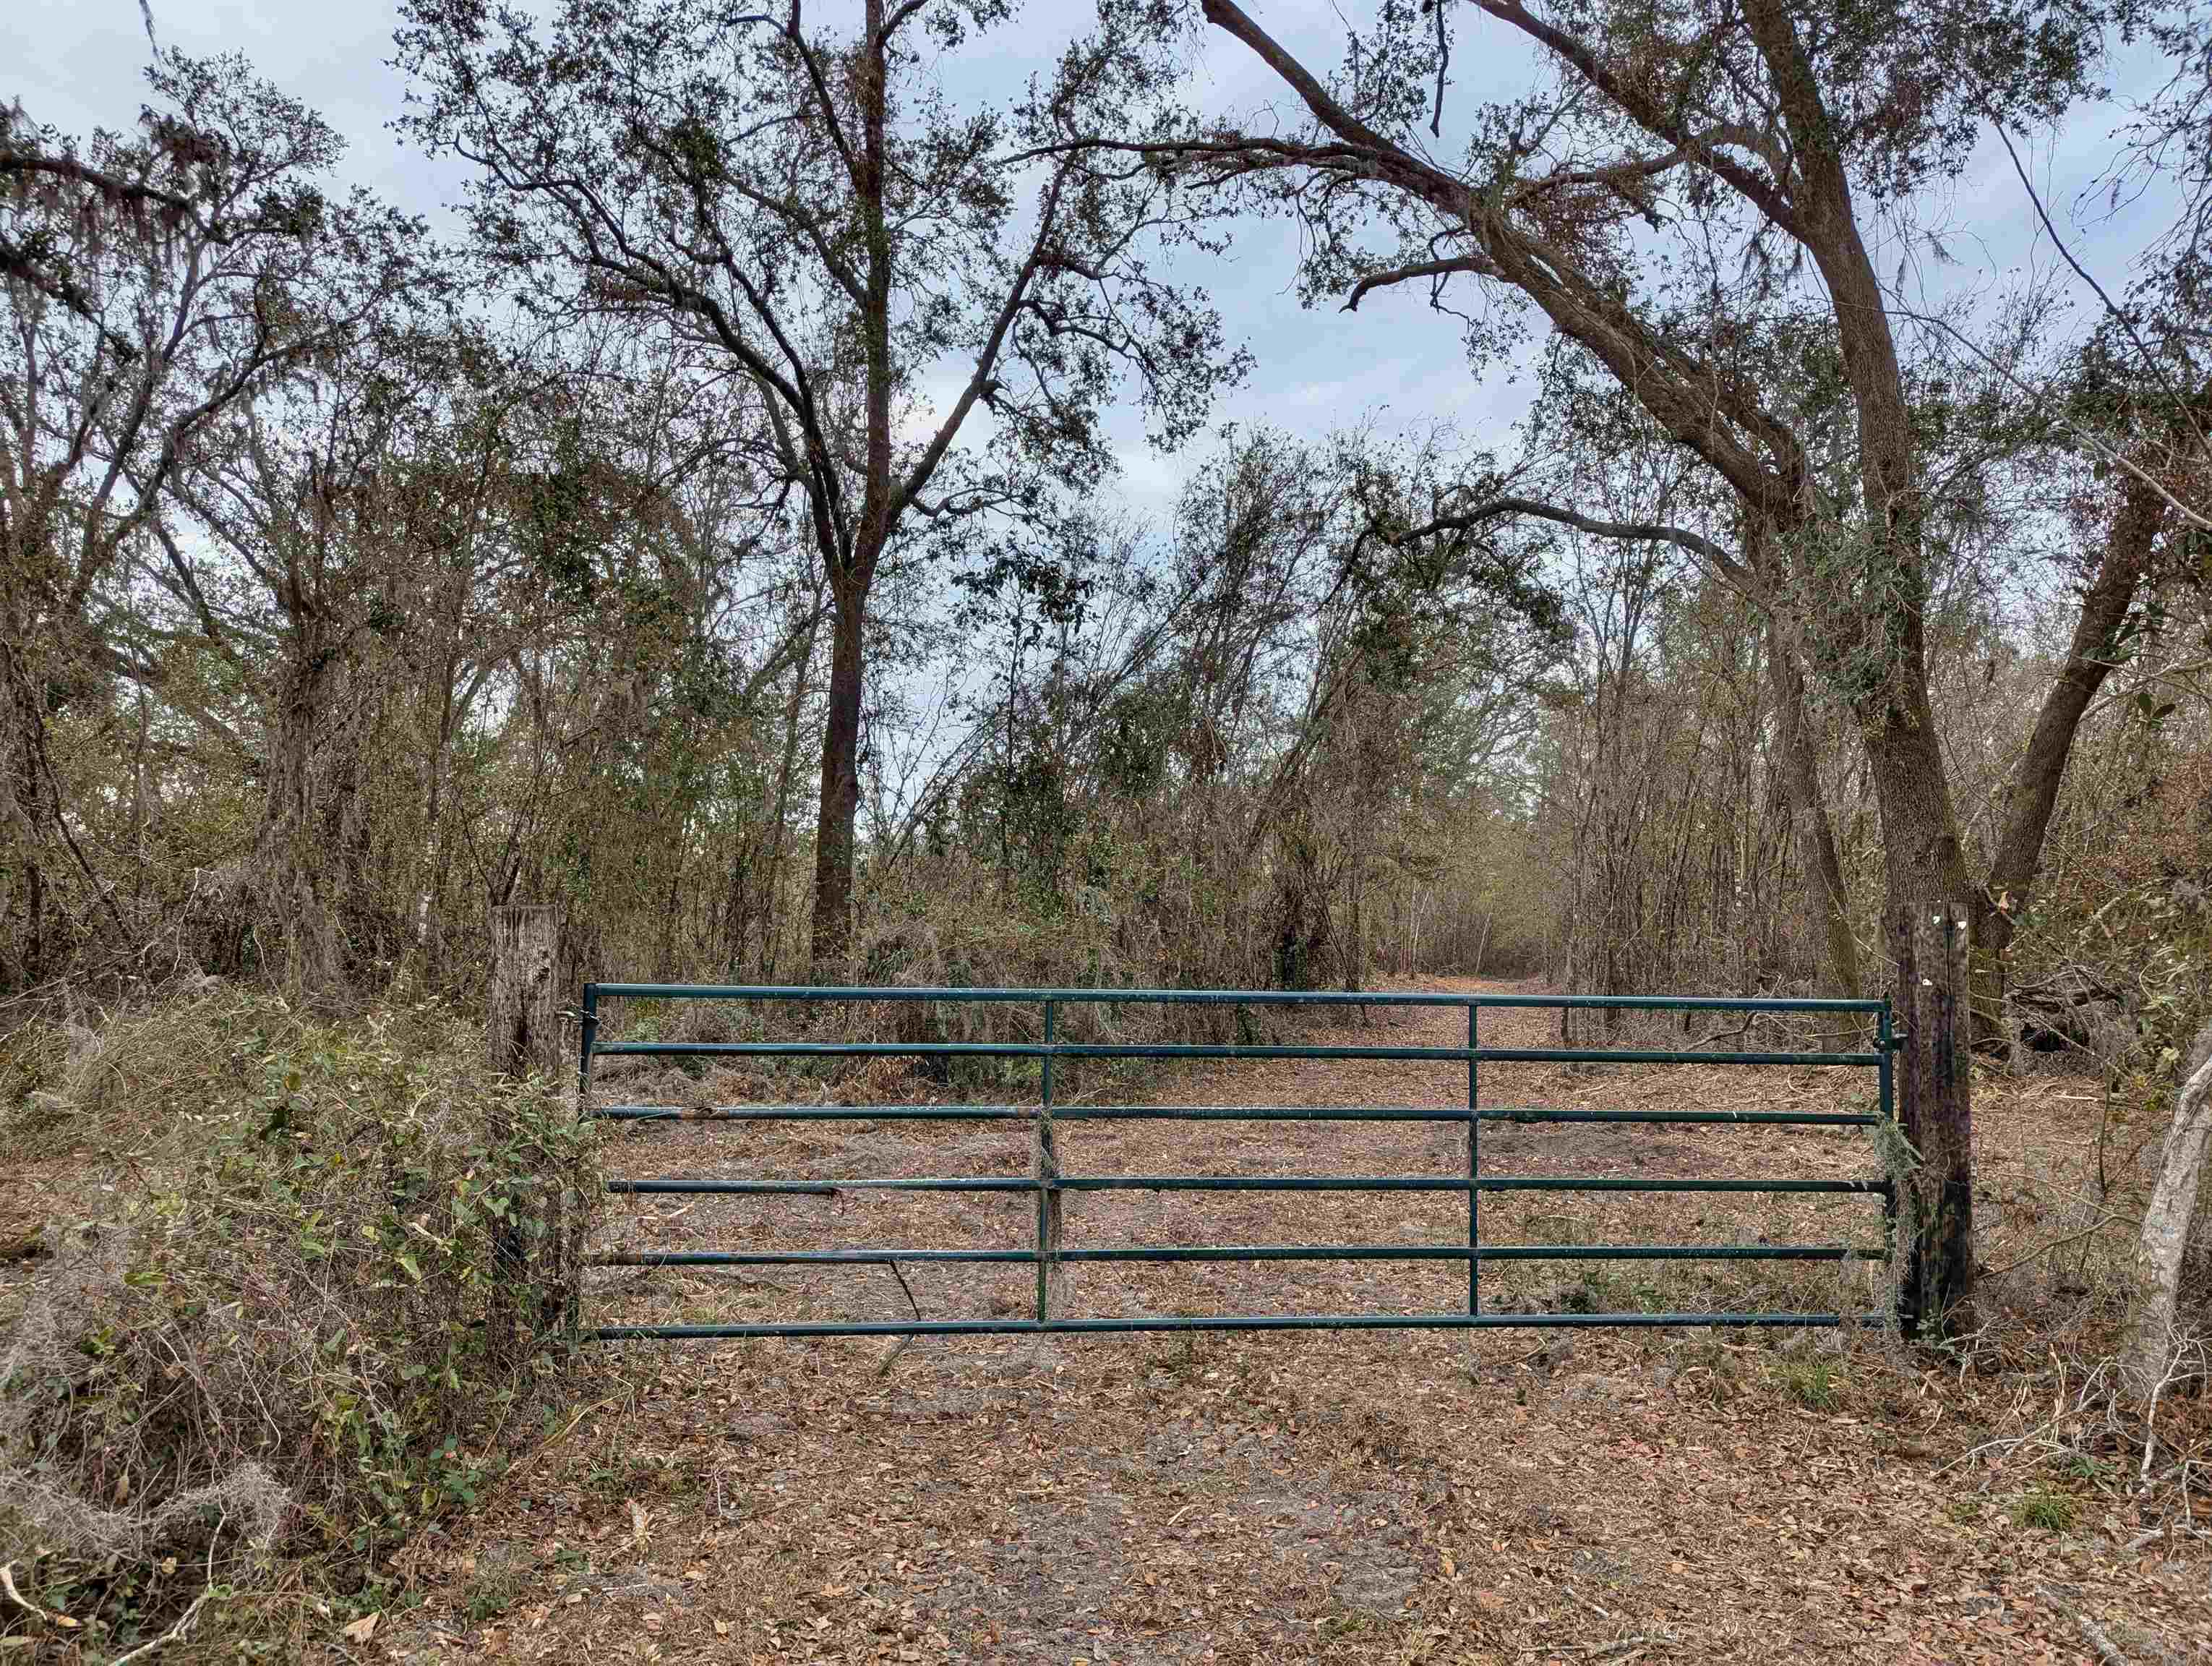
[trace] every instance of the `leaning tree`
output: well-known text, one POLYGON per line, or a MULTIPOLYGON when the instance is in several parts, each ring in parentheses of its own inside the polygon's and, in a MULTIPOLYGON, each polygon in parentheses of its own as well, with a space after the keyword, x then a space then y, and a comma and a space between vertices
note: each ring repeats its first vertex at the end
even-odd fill
MULTIPOLYGON (((1992 870, 1972 875, 1929 696, 1926 635, 1931 479, 1893 290, 1875 266, 1876 225, 1910 229, 1915 192, 1960 170, 1984 124, 2033 122, 2058 114, 2086 91, 2101 36, 2098 8, 2073 0, 1964 0, 1924 8, 1869 0, 1838 6, 1790 0, 1704 0, 1661 11, 1630 0, 1472 0, 1455 9, 1387 7, 1332 78, 1315 74, 1234 0, 1203 0, 1206 21, 1256 56, 1297 101, 1292 123, 1221 125, 1161 155, 1200 177, 1271 195, 1308 228, 1310 290, 1342 294, 1348 307, 1386 286, 1422 284, 1439 303, 1470 285, 1491 304, 1452 301, 1479 352, 1510 344, 1499 319, 1524 307, 1588 351, 1732 496, 1744 546, 1768 551, 1777 600, 1798 616, 1817 675, 1854 715, 1881 809, 1890 903, 1960 898, 1987 939, 2028 899, 2071 738, 2136 604, 2159 518, 2130 513, 2145 496, 2166 515, 2178 513, 2169 493, 2123 453, 2111 459, 2134 488, 2083 578, 2078 627, 2009 786, 1992 870), (1816 440, 1771 375, 1759 319, 1782 301, 1820 306, 1832 325, 1855 466, 1841 486, 1815 466, 1816 440), (1474 27, 1531 54, 1543 79, 1523 96, 1480 107, 1455 156, 1441 149, 1451 33, 1474 27)), ((1962 1081, 1952 1118, 1928 1133, 1929 1220, 1917 1281, 1931 1307, 1955 1304, 1972 1286, 1970 1154, 1962 1081)))

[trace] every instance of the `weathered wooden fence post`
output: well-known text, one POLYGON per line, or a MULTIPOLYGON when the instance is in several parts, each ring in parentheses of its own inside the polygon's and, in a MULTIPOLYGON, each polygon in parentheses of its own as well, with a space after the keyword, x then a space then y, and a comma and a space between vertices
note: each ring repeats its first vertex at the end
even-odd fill
POLYGON ((1970 1322, 1974 1275, 1967 913, 1956 903, 1928 903, 1893 909, 1887 923, 1888 948, 1894 972, 1893 1023, 1904 1043, 1895 1066, 1899 1128, 1918 1155, 1917 1168, 1905 1179, 1898 1210, 1906 1236, 1905 1271, 1899 1291, 1900 1327, 1910 1335, 1929 1324, 1953 1331, 1970 1322))
MULTIPOLYGON (((563 1080, 568 1062, 562 1038, 562 1010, 569 969, 559 911, 550 904, 495 907, 489 917, 492 962, 487 1019, 487 1060, 493 1071, 516 1082, 536 1074, 563 1080)), ((508 1200, 515 1207, 498 1228, 495 1261, 498 1284, 490 1304, 494 1350, 509 1349, 519 1337, 559 1321, 568 1307, 563 1249, 567 1240, 561 1204, 562 1176, 546 1176, 544 1183, 550 1189, 536 1268, 518 1215, 526 1199, 511 1187, 508 1200), (529 1300, 533 1282, 545 1281, 534 1306, 529 1300)), ((488 1134, 495 1150, 508 1147, 514 1134, 510 1111, 502 1099, 488 1134)))

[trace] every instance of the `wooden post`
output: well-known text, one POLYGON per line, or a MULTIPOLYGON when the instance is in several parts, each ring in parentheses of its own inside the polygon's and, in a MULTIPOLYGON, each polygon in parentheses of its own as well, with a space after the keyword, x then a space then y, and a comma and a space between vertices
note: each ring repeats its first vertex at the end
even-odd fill
MULTIPOLYGON (((496 1074, 518 1081, 535 1073, 562 1081, 568 1067, 562 1022, 567 969, 559 910, 547 905, 514 905, 492 909, 489 921, 492 961, 486 1032, 488 1062, 496 1074)), ((566 1238, 561 1217, 559 1177, 547 1177, 552 1193, 539 1250, 544 1264, 532 1269, 531 1251, 514 1212, 499 1229, 495 1256, 496 1283, 491 1304, 495 1349, 510 1347, 520 1336, 559 1321, 570 1305, 562 1268, 566 1238), (529 1301, 533 1283, 540 1285, 535 1311, 529 1301)), ((513 1133, 502 1103, 489 1133, 494 1147, 506 1146, 513 1133)))
POLYGON ((562 1041, 561 933, 559 912, 554 907, 517 905, 493 909, 490 918, 492 965, 487 1027, 488 1061, 495 1071, 519 1079, 535 1072, 558 1075, 565 1070, 566 1052, 562 1041))
POLYGON ((1905 1181, 1898 1211, 1906 1231, 1905 1268, 1899 1295, 1900 1324, 1909 1336, 1929 1324, 1948 1332, 1970 1326, 1975 1263, 1973 1254, 1968 915, 1960 903, 1929 903, 1894 909, 1887 922, 1888 945, 1894 972, 1893 1021, 1904 1042, 1895 1066, 1899 1127, 1918 1156, 1917 1168, 1905 1181))

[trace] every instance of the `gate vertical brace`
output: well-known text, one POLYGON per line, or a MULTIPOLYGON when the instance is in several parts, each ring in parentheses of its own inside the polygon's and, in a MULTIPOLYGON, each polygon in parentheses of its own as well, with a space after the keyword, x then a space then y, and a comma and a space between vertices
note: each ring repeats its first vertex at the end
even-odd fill
POLYGON ((1478 1060, 1479 1005, 1471 999, 1467 1006, 1468 1059, 1468 1063, 1467 1169, 1468 1182, 1468 1310, 1470 1317, 1480 1313, 1479 1281, 1480 1258, 1480 1240, 1479 1141, 1480 1130, 1478 1060))
POLYGON ((1056 1040, 1056 1002, 1048 999, 1043 1002, 1043 1042, 1046 1049, 1042 1055, 1040 1104, 1036 1129, 1034 1160, 1036 1219, 1036 1322, 1042 1329, 1049 1322, 1048 1289, 1050 1274, 1056 1258, 1058 1231, 1057 1162, 1052 1118, 1054 1088, 1054 1049, 1056 1040))

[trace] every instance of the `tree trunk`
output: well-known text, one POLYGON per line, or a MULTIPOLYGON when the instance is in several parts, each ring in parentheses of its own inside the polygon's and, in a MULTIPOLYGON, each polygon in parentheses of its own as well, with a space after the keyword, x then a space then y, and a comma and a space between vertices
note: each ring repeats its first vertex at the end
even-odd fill
POLYGON ((25 887, 21 950, 11 947, 13 903, 9 892, 0 891, 0 965, 15 988, 29 987, 61 970, 86 933, 85 921, 71 911, 63 886, 50 880, 42 859, 51 853, 58 863, 64 848, 116 930, 118 946, 124 939, 121 917, 113 899, 102 892, 98 876, 70 829, 45 739, 46 721, 59 690, 57 679, 34 672, 23 651, 0 641, 0 875, 21 872, 25 887))
POLYGON ((561 1075, 567 1063, 561 1033, 563 983, 562 936, 558 910, 549 905, 510 905, 493 909, 489 922, 492 952, 491 981, 487 1014, 487 1060, 495 1073, 519 1079, 534 1074, 561 1075))
POLYGON ((2027 749, 2006 783, 2006 816, 1987 885, 1975 895, 1974 1003, 1977 1040, 2002 1035, 2005 982, 2004 958, 2032 897, 2051 820, 2079 724, 2113 666, 2119 635, 2148 563, 2150 551, 2168 514, 2166 502, 2153 487, 2131 475, 2125 482, 2094 579, 2084 596, 2064 666, 2045 696, 2027 749))
POLYGON ((809 625, 805 642, 794 660, 793 686, 785 713, 783 742, 778 765, 766 869, 760 888, 759 948, 756 963, 762 982, 774 982, 782 943, 781 909, 793 775, 798 753, 799 727, 814 653, 815 627, 809 625))
POLYGON ((2124 1382, 2139 1399, 2149 1399, 2164 1383, 2174 1359, 2175 1322, 2185 1255, 2203 1178, 2208 1141, 2212 1141, 2212 1022, 2198 1033, 2176 1095, 2173 1119, 2164 1144, 2159 1175, 2143 1219, 2136 1259, 2138 1286, 2122 1361, 2124 1382))
POLYGON ((812 976, 817 982, 839 976, 851 942, 855 828, 860 796, 858 756, 864 688, 863 643, 866 593, 842 584, 836 595, 831 659, 822 757, 811 940, 812 976))
POLYGON ((1900 1129, 1917 1156, 1917 1167, 1902 1180, 1899 1209, 1906 1233, 1905 1272, 1899 1292, 1899 1323, 1908 1336, 1930 1326, 1946 1334, 1970 1327, 1975 1264, 1972 1239, 1971 1052, 1966 1030, 1968 927, 1964 909, 1954 903, 1917 903, 1893 909, 1888 918, 1888 937, 1895 977, 1894 1018, 1905 1043, 1897 1061, 1897 1115, 1900 1129))
POLYGON ((1797 830, 1809 910, 1823 928, 1829 993, 1839 998, 1857 999, 1863 986, 1856 939, 1850 926, 1847 892, 1833 826, 1820 789, 1817 754, 1805 710, 1802 676, 1779 623, 1769 622, 1767 661, 1770 683, 1776 704, 1782 781, 1797 830))
MULTIPOLYGON (((40 979, 46 970, 45 898, 33 781, 36 759, 27 722, 20 726, 11 722, 0 727, 0 873, 6 875, 5 890, 0 890, 0 994, 27 987, 40 979), (19 911, 15 900, 16 875, 21 875, 22 902, 19 911)), ((13 676, 0 693, 0 718, 15 717, 19 697, 13 676)))
POLYGON ((343 981, 346 958, 337 914, 348 854, 331 836, 338 819, 326 797, 337 790, 338 762, 326 757, 330 739, 325 733, 329 678, 312 643, 300 644, 301 662, 285 669, 268 716, 264 814, 252 875, 242 889, 256 936, 257 954, 266 969, 274 958, 269 950, 281 942, 282 974, 295 985, 316 989, 334 988, 343 981))
POLYGON ((857 532, 841 562, 824 504, 817 504, 817 540, 832 589, 834 621, 817 833, 817 870, 811 931, 811 976, 817 983, 842 974, 852 938, 855 829, 860 796, 858 754, 864 691, 864 641, 866 604, 877 565, 898 517, 893 481, 892 398, 895 378, 890 330, 894 250, 885 206, 888 73, 884 0, 866 0, 862 40, 850 72, 860 119, 860 144, 853 159, 855 208, 866 252, 860 331, 866 359, 865 483, 857 532))
POLYGON ((1767 616, 1767 682, 1774 691, 1774 712, 1781 749, 1783 786, 1796 828, 1805 878, 1805 900, 1825 935, 1830 992, 1856 1001, 1864 984, 1858 968, 1858 938, 1851 935, 1851 897, 1843 884, 1843 858, 1836 848, 1836 829, 1820 791, 1820 760, 1805 712, 1805 684, 1790 629, 1780 612, 1771 548, 1762 537, 1747 549, 1762 590, 1758 598, 1767 616))

